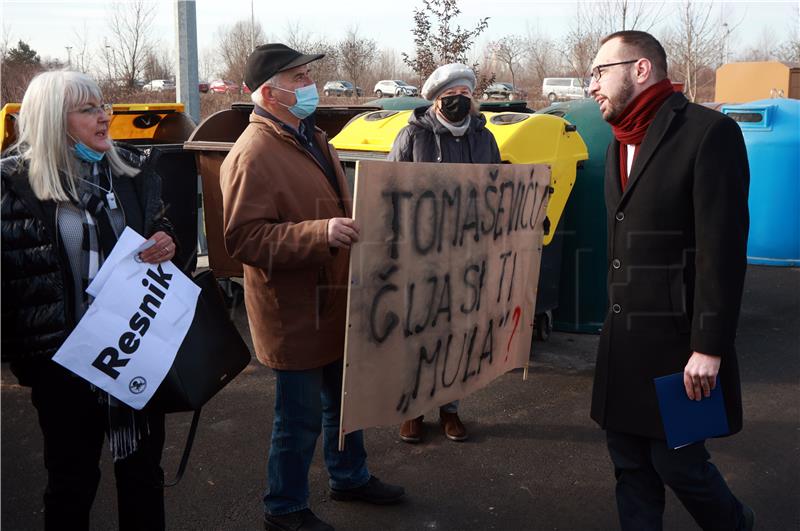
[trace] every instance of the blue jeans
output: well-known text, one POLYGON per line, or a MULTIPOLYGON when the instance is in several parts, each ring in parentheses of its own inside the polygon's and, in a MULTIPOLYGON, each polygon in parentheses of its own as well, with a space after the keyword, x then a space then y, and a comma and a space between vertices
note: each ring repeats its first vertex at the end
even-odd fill
POLYGON ((323 432, 324 461, 330 477, 329 484, 331 488, 342 489, 355 488, 366 484, 371 476, 367 468, 362 430, 345 436, 345 448, 343 452, 338 452, 338 443, 343 363, 339 360, 326 366, 312 370, 296 371, 275 370, 276 378, 275 410, 271 444, 268 463, 268 489, 263 498, 266 512, 272 515, 286 514, 307 508, 309 495, 308 474, 319 433, 323 432))
POLYGON ((440 409, 448 413, 456 413, 458 412, 459 400, 455 400, 457 401, 450 402, 441 406, 440 405, 440 409))

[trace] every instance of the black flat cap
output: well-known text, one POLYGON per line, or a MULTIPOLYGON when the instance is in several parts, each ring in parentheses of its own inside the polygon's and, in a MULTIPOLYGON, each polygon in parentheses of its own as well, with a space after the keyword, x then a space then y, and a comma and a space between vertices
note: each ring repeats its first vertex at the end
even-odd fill
POLYGON ((303 54, 283 44, 277 43, 271 43, 258 46, 248 57, 245 72, 245 83, 251 91, 255 91, 258 87, 277 73, 303 65, 322 58, 325 54, 303 54))

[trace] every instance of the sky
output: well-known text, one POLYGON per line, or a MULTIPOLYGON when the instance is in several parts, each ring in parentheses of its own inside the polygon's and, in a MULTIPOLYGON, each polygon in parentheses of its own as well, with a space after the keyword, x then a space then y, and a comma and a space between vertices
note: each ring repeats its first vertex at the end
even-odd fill
MULTIPOLYGON (((327 37, 331 43, 343 38, 347 29, 355 27, 360 35, 375 40, 378 47, 399 52, 413 52, 413 8, 422 6, 421 0, 400 1, 360 0, 252 0, 254 17, 264 28, 269 40, 280 42, 290 25, 298 25, 305 33, 327 37)), ((108 20, 112 2, 97 0, 72 1, 0 0, 0 28, 14 46, 21 38, 43 57, 67 60, 67 46, 74 46, 77 40, 76 32, 84 34, 91 50, 99 50, 108 34, 108 20)), ((557 2, 533 0, 460 0, 462 13, 456 21, 463 27, 471 28, 483 17, 490 17, 488 28, 476 43, 475 49, 482 49, 488 42, 510 34, 524 35, 533 30, 555 39, 565 34, 573 21, 578 4, 574 1, 557 2)), ((798 21, 798 0, 766 1, 714 2, 714 7, 734 29, 730 39, 731 56, 758 44, 767 33, 777 43, 788 39, 798 21)), ((218 30, 239 20, 250 20, 251 0, 197 0, 196 5, 199 55, 213 48, 218 30)), ((175 48, 174 14, 176 0, 151 0, 157 10, 152 34, 162 47, 175 48)), ((680 1, 656 1, 663 5, 661 13, 664 22, 651 30, 656 36, 673 21, 680 7, 680 1)))

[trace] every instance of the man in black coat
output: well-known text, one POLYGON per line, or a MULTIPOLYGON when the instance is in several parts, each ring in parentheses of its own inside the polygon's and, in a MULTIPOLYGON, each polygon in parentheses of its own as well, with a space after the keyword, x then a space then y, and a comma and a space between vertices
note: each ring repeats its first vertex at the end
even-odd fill
POLYGON ((675 450, 667 447, 653 378, 682 372, 687 398, 702 401, 719 382, 723 390, 730 434, 741 430, 742 416, 739 375, 734 343, 746 268, 749 171, 744 141, 738 125, 727 116, 687 101, 682 94, 674 92, 667 76, 666 54, 658 41, 645 32, 623 31, 605 37, 593 64, 590 94, 599 103, 603 118, 613 126, 615 136, 606 155, 605 197, 608 215, 608 278, 609 310, 602 330, 594 382, 591 416, 607 433, 608 450, 615 468, 617 504, 623 530, 661 530, 664 505, 664 484, 668 485, 703 529, 753 529, 753 512, 736 499, 710 459, 703 440, 675 450))

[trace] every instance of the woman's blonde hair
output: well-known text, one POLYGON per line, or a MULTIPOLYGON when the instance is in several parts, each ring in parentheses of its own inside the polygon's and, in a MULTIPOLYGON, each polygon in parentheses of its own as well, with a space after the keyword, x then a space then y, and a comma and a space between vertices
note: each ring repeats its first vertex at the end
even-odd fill
MULTIPOLYGON (((97 84, 87 75, 79 72, 61 70, 41 73, 31 81, 24 95, 17 121, 18 140, 12 148, 29 164, 28 180, 34 193, 39 200, 67 201, 78 198, 76 183, 78 163, 68 139, 67 113, 91 101, 102 102, 102 94, 97 84)), ((105 153, 112 170, 116 175, 132 176, 138 174, 139 170, 123 162, 113 145, 105 153)))

